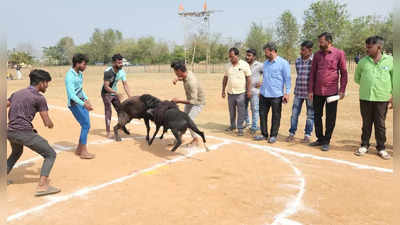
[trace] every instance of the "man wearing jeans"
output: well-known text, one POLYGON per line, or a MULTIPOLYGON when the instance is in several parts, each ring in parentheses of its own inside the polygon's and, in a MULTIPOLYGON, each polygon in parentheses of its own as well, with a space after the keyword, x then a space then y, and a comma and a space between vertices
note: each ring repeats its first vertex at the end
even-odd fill
POLYGON ((8 132, 7 137, 10 143, 12 151, 7 161, 7 174, 10 173, 15 164, 22 155, 24 146, 29 148, 43 157, 44 161, 40 173, 39 183, 37 187, 36 196, 41 196, 58 193, 60 189, 53 187, 49 185, 49 176, 54 164, 56 157, 56 153, 53 148, 49 145, 48 141, 39 135, 33 127, 32 122, 38 111, 46 127, 52 129, 54 125, 48 114, 48 106, 45 98, 40 92, 45 93, 48 87, 48 83, 51 81, 51 77, 49 73, 43 70, 34 70, 29 74, 30 80, 30 87, 18 91, 12 94, 7 103, 7 107, 9 107, 9 115, 8 132))
POLYGON ((290 66, 288 61, 278 56, 276 43, 270 42, 264 46, 265 55, 267 59, 264 64, 263 75, 263 82, 260 91, 259 108, 260 118, 261 135, 254 137, 255 140, 263 140, 267 139, 269 143, 276 143, 280 125, 282 107, 282 103, 288 103, 291 86, 291 81, 290 66), (268 128, 267 124, 268 114, 271 107, 272 109, 272 122, 270 134, 270 138, 268 139, 268 128))
MULTIPOLYGON (((178 104, 185 104, 184 112, 188 114, 193 121, 201 111, 205 104, 205 97, 202 88, 195 75, 191 71, 187 71, 186 64, 182 61, 176 61, 171 64, 171 68, 173 68, 175 73, 177 77, 173 82, 174 86, 178 81, 182 81, 184 88, 186 96, 186 100, 175 98, 171 100, 178 104)), ((190 132, 193 139, 190 144, 195 145, 199 145, 199 140, 197 134, 190 129, 190 132)))
POLYGON ((362 127, 361 146, 355 153, 358 156, 362 156, 368 152, 370 145, 370 139, 373 125, 375 128, 375 135, 377 144, 376 148, 380 157, 386 160, 390 159, 391 157, 385 149, 386 133, 385 122, 388 108, 392 108, 393 71, 393 57, 382 53, 382 49, 384 44, 384 38, 377 36, 373 36, 366 40, 367 56, 360 61, 356 69, 355 76, 355 82, 360 85, 359 94, 360 92, 360 109, 363 123, 362 127))
POLYGON ((246 128, 250 123, 250 117, 248 111, 249 102, 250 103, 251 109, 252 118, 250 130, 250 133, 253 134, 259 129, 258 123, 259 115, 259 98, 261 82, 262 82, 263 64, 256 60, 256 49, 248 49, 246 53, 246 60, 250 66, 252 74, 251 79, 251 98, 246 98, 245 102, 246 118, 246 128))
POLYGON ((306 102, 307 114, 306 124, 305 131, 305 135, 303 141, 308 144, 311 140, 311 134, 313 129, 314 117, 314 112, 313 108, 312 103, 308 98, 308 84, 312 61, 313 56, 312 55, 313 42, 309 41, 304 41, 301 45, 300 57, 296 60, 296 70, 297 74, 296 83, 294 91, 294 95, 295 95, 292 109, 291 124, 289 131, 289 135, 286 141, 290 142, 294 140, 294 137, 297 130, 298 122, 298 118, 301 112, 303 102, 306 102))
POLYGON ((310 144, 310 146, 322 146, 321 151, 329 151, 330 143, 336 122, 337 108, 338 101, 335 101, 328 103, 326 98, 340 94, 340 99, 344 99, 348 76, 346 64, 346 59, 344 51, 338 49, 333 47, 332 42, 333 39, 330 33, 325 32, 319 36, 320 51, 314 54, 308 87, 309 99, 313 102, 314 112, 315 132, 317 137, 316 141, 310 144), (323 109, 326 104, 326 128, 325 135, 323 132, 322 115, 323 117, 323 109), (340 89, 339 86, 339 79, 340 81, 340 89))
POLYGON ((231 48, 229 51, 229 58, 231 62, 227 67, 225 73, 223 80, 222 98, 226 98, 226 87, 228 94, 228 101, 230 117, 230 127, 225 130, 228 131, 232 131, 238 128, 238 136, 242 136, 245 134, 243 132, 245 116, 245 101, 246 93, 248 98, 251 98, 251 70, 249 64, 243 60, 239 60, 239 50, 236 48, 231 48), (237 121, 236 118, 236 114, 238 114, 237 121))

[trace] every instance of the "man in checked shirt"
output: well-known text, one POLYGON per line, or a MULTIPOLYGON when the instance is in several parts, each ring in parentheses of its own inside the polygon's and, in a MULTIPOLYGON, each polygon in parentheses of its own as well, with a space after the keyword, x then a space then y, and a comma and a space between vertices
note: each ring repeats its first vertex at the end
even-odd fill
POLYGON ((308 97, 308 83, 312 64, 313 54, 313 42, 309 41, 304 41, 301 45, 300 56, 295 62, 297 75, 295 88, 294 93, 295 96, 292 109, 291 121, 291 125, 289 131, 289 135, 287 139, 288 142, 293 142, 295 134, 297 130, 298 120, 302 107, 304 101, 306 104, 307 112, 307 116, 305 130, 305 135, 303 140, 306 144, 311 142, 311 136, 313 129, 314 117, 314 113, 312 101, 308 97))

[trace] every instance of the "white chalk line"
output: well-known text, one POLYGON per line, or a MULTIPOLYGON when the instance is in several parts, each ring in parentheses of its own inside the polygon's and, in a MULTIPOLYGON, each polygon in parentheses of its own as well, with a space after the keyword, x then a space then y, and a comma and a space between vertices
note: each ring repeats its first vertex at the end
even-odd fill
MULTIPOLYGON (((273 151, 302 158, 310 158, 315 160, 326 161, 335 163, 339 164, 343 164, 349 166, 359 169, 372 170, 379 172, 389 173, 393 173, 393 169, 390 169, 362 164, 352 162, 344 160, 337 159, 326 157, 317 156, 312 154, 304 153, 297 152, 285 149, 280 148, 261 145, 234 140, 232 139, 223 138, 212 136, 207 135, 207 138, 212 138, 216 140, 225 140, 230 141, 234 143, 247 145, 256 148, 273 151)), ((67 109, 63 107, 55 106, 48 106, 55 109, 66 111, 67 111, 67 109)), ((91 113, 92 116, 99 118, 104 118, 104 115, 99 114, 91 113)), ((138 122, 139 121, 134 121, 134 124, 141 125, 143 124, 138 122)), ((113 118, 114 121, 117 121, 117 118, 113 118)))
MULTIPOLYGON (((95 191, 99 190, 114 184, 123 182, 129 179, 137 176, 144 173, 152 171, 164 166, 178 162, 190 157, 203 151, 197 149, 197 151, 192 151, 186 155, 177 157, 171 160, 167 160, 148 168, 136 171, 130 175, 119 178, 103 184, 91 187, 84 188, 70 194, 64 196, 50 197, 50 201, 41 205, 32 208, 15 214, 8 217, 6 221, 10 222, 17 219, 20 219, 25 216, 40 211, 53 205, 57 203, 67 201, 73 198, 83 196, 95 191)), ((300 183, 298 186, 299 192, 294 200, 294 201, 288 203, 285 209, 281 213, 274 217, 275 219, 272 225, 282 225, 301 224, 286 218, 296 213, 301 203, 301 200, 304 194, 305 190, 305 179, 299 169, 295 167, 293 163, 289 160, 278 153, 264 150, 268 153, 280 159, 289 165, 293 170, 298 178, 299 176, 300 183)), ((232 141, 226 140, 220 143, 216 144, 209 147, 210 150, 216 150, 224 145, 228 144, 232 144, 232 141)), ((92 143, 108 143, 115 142, 112 140, 104 140, 98 141, 92 143)), ((71 148, 58 145, 59 149, 66 150, 71 148)))
MULTIPOLYGON (((199 153, 205 150, 196 149, 196 151, 192 151, 187 154, 175 158, 170 160, 166 160, 160 163, 158 163, 148 168, 136 171, 127 176, 121 177, 105 183, 96 186, 88 187, 79 190, 70 194, 62 196, 51 197, 49 202, 48 202, 12 215, 7 218, 7 223, 17 219, 20 219, 25 216, 31 214, 38 212, 53 205, 57 203, 66 201, 76 197, 80 197, 88 194, 91 192, 99 190, 114 184, 123 182, 129 179, 137 176, 157 169, 162 167, 182 161, 199 153)), ((229 142, 224 142, 210 146, 209 150, 215 150, 220 147, 226 144, 229 144, 229 142)))

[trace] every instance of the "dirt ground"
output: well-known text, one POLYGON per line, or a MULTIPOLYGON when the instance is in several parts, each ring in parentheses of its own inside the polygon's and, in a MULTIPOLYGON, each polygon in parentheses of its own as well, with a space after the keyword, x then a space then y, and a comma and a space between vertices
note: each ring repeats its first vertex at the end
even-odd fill
MULTIPOLYGON (((349 95, 338 105, 338 117, 330 151, 324 152, 301 143, 305 122, 305 108, 301 114, 296 142, 287 144, 284 140, 288 134, 292 101, 284 106, 278 142, 272 145, 265 142, 254 142, 249 133, 242 137, 223 131, 228 125, 229 117, 226 100, 220 97, 222 74, 197 74, 206 93, 207 104, 195 122, 206 134, 210 152, 204 152, 204 148, 180 147, 176 153, 168 151, 172 136, 167 136, 166 140, 157 140, 150 148, 144 141, 145 129, 142 121, 135 121, 127 126, 133 135, 122 135, 124 142, 117 143, 105 137, 104 107, 100 95, 103 67, 89 67, 85 74, 85 91, 95 108, 91 117, 91 131, 89 135, 89 150, 96 154, 96 159, 88 161, 81 160, 72 153, 78 139, 80 128, 67 108, 63 76, 68 68, 47 68, 54 75, 46 96, 55 128, 51 130, 45 129, 38 115, 34 122, 35 127, 59 152, 51 176, 52 184, 63 189, 61 193, 53 196, 38 198, 33 197, 42 161, 40 157, 26 149, 17 166, 8 177, 14 184, 8 186, 9 224, 34 225, 94 224, 100 225, 161 224, 239 224, 332 225, 395 224, 394 208, 392 203, 395 189, 392 183, 392 161, 384 161, 377 157, 375 149, 363 157, 357 157, 352 154, 359 147, 361 132, 361 119, 358 100, 358 88, 350 77, 347 91, 349 95)), ((181 82, 176 86, 172 85, 173 74, 128 73, 128 80, 134 96, 148 93, 163 99, 184 98, 184 91, 181 82)), ((393 118, 390 110, 387 120, 387 147, 392 154, 393 118)), ((27 79, 19 81, 8 81, 8 94, 29 85, 27 79)))

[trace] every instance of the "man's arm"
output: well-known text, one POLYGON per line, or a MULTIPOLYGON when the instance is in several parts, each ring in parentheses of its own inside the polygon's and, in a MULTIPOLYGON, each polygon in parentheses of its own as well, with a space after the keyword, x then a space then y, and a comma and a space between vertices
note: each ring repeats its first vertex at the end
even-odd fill
POLYGON ((340 65, 340 75, 341 73, 340 82, 340 89, 339 93, 341 97, 341 99, 343 99, 345 95, 346 88, 348 80, 348 74, 346 62, 346 57, 344 52, 342 52, 340 58, 339 67, 340 65))
POLYGON ((226 88, 228 80, 228 76, 226 74, 223 79, 222 90, 222 98, 225 98, 226 96, 226 88))
POLYGON ((246 83, 247 97, 250 98, 251 98, 251 78, 250 76, 246 76, 246 83))
POLYGON ((287 62, 286 61, 283 70, 283 79, 285 87, 285 92, 283 98, 283 102, 286 103, 289 101, 289 96, 291 89, 291 77, 290 64, 287 62))
POLYGON ((51 129, 55 126, 54 125, 49 116, 48 111, 43 111, 39 112, 39 113, 42 119, 45 126, 51 129))
POLYGON ((362 67, 361 69, 362 65, 362 64, 359 63, 359 65, 358 63, 356 67, 354 79, 355 83, 360 84, 361 76, 362 67))
POLYGON ((126 93, 129 99, 130 96, 131 98, 131 94, 129 86, 127 81, 125 81, 127 80, 123 81, 123 85, 126 93))
POLYGON ((11 103, 8 99, 7 104, 7 108, 10 107, 11 103))
POLYGON ((110 81, 106 80, 104 82, 104 89, 105 89, 107 93, 118 94, 117 91, 113 90, 110 86, 110 81))

